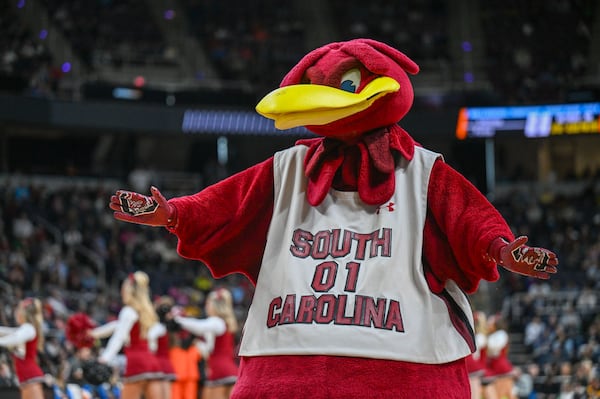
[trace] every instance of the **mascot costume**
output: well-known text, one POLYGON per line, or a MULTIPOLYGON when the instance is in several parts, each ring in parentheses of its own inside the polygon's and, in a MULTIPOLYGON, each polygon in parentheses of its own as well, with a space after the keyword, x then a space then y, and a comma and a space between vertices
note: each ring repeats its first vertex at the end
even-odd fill
POLYGON ((366 38, 328 44, 307 54, 284 78, 279 88, 265 96, 255 108, 262 115, 273 120, 280 130, 304 125, 319 137, 304 139, 268 159, 192 195, 167 199, 153 186, 149 196, 119 189, 109 203, 118 220, 153 226, 164 226, 177 236, 179 255, 205 263, 216 278, 232 273, 244 273, 256 286, 241 342, 239 376, 232 397, 237 399, 254 398, 470 398, 466 358, 476 350, 472 311, 466 295, 475 291, 481 279, 492 281, 499 279, 498 265, 518 274, 544 279, 557 271, 557 256, 547 249, 526 246, 527 236, 515 238, 503 217, 471 183, 445 163, 441 155, 422 148, 398 123, 413 105, 413 90, 407 74, 417 74, 419 67, 404 54, 385 44, 366 38))

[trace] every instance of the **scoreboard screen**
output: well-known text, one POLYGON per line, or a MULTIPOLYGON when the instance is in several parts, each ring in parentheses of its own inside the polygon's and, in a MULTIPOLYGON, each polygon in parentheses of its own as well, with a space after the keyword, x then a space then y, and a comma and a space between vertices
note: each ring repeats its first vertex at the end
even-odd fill
POLYGON ((484 107, 465 107, 460 109, 456 129, 456 135, 457 139, 476 138, 486 138, 493 137, 500 132, 517 132, 532 138, 560 135, 583 134, 600 134, 600 103, 575 103, 571 104, 524 106, 484 107))

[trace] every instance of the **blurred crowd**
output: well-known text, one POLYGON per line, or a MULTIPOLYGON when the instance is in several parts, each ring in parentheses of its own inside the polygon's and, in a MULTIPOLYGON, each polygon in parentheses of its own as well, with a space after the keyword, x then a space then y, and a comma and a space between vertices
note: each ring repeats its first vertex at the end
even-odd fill
POLYGON ((16 92, 35 96, 52 97, 62 76, 62 72, 59 66, 55 64, 45 40, 47 32, 41 32, 36 35, 22 24, 17 14, 6 0, 1 0, 0 5, 0 61, 0 91, 16 92))
POLYGON ((242 0, 230 1, 226 3, 218 0, 182 0, 194 36, 202 45, 208 57, 223 80, 233 82, 243 80, 251 83, 258 92, 265 92, 277 87, 285 73, 309 50, 306 45, 306 30, 311 28, 298 15, 292 2, 284 3, 273 0, 264 0, 249 2, 242 0))
POLYGON ((451 61, 450 40, 451 33, 448 26, 449 10, 450 5, 446 1, 438 0, 414 0, 399 2, 389 1, 375 2, 331 0, 332 9, 339 10, 333 23, 344 38, 367 37, 390 44, 408 55, 420 65, 428 65, 448 63, 451 61))
POLYGON ((535 398, 597 398, 600 386, 600 280, 600 178, 596 176, 580 182, 579 186, 569 194, 554 191, 552 186, 538 191, 528 186, 508 191, 493 202, 511 224, 513 231, 529 236, 535 243, 555 250, 560 260, 560 272, 548 281, 525 279, 504 272, 500 281, 502 301, 498 301, 498 311, 506 316, 510 328, 518 342, 513 342, 513 352, 520 347, 520 362, 517 369, 517 387, 524 391, 522 398, 528 398, 532 391, 538 394, 535 398))
POLYGON ((501 99, 506 103, 513 104, 550 103, 564 101, 568 89, 578 87, 577 80, 588 74, 593 75, 597 74, 597 66, 591 65, 589 61, 597 4, 594 0, 553 0, 541 2, 534 0, 491 0, 480 2, 482 14, 481 24, 486 40, 486 69, 487 75, 501 99))
POLYGON ((145 0, 122 0, 118 1, 108 0, 86 1, 40 0, 52 22, 58 26, 86 67, 93 70, 105 66, 117 67, 123 65, 173 65, 172 53, 166 43, 164 35, 154 18, 145 0))

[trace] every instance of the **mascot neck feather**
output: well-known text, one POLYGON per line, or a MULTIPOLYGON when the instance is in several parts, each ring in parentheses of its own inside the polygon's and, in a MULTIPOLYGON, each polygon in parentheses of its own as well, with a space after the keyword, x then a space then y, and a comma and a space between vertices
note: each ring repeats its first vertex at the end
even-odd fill
POLYGON ((350 142, 329 138, 322 138, 302 140, 297 143, 309 147, 304 162, 305 174, 308 178, 307 199, 311 205, 316 206, 321 203, 331 188, 341 191, 357 191, 362 201, 370 205, 382 205, 390 199, 395 189, 395 161, 398 155, 402 156, 410 160, 414 152, 415 141, 398 125, 393 125, 386 128, 377 129, 359 136, 350 142))

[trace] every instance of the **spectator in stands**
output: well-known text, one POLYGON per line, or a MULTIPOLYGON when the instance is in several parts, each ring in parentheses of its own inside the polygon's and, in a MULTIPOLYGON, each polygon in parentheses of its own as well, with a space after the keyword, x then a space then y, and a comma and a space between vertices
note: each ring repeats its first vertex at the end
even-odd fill
POLYGON ((529 373, 528 368, 530 367, 520 367, 518 366, 514 368, 515 380, 515 394, 518 399, 530 399, 534 392, 534 385, 533 376, 529 373))
POLYGON ((527 347, 530 352, 532 351, 534 345, 538 340, 544 331, 546 327, 542 320, 541 316, 535 314, 530 321, 526 323, 525 330, 524 343, 527 347))
POLYGON ((596 399, 600 398, 600 377, 598 376, 594 376, 589 383, 586 388, 586 394, 588 399, 596 399))
POLYGON ((561 327, 565 329, 574 329, 576 330, 580 328, 581 324, 581 315, 578 313, 573 305, 568 303, 562 311, 561 315, 559 317, 558 322, 561 327))
POLYGON ((541 375, 539 380, 536 384, 536 390, 537 394, 543 397, 550 397, 557 396, 560 392, 561 388, 561 384, 556 379, 555 370, 547 364, 544 368, 543 374, 541 375))
POLYGON ((96 355, 94 349, 90 347, 85 346, 77 349, 74 355, 67 360, 66 377, 64 390, 69 398, 85 398, 87 394, 91 397, 97 396, 101 399, 107 399, 109 394, 104 384, 95 384, 87 380, 84 368, 89 365, 94 361, 96 355))
POLYGON ((551 328, 546 328, 538 338, 533 344, 533 350, 532 355, 534 360, 541 365, 548 364, 551 360, 551 354, 552 344, 554 340, 556 335, 551 328))
POLYGON ((577 299, 575 306, 578 313, 582 315, 585 320, 594 313, 598 306, 598 294, 594 287, 595 283, 593 280, 586 280, 580 294, 577 299))
POLYGON ((4 359, 4 356, 0 356, 0 388, 18 387, 18 381, 12 372, 10 367, 9 362, 4 359))
POLYGON ((576 338, 569 331, 576 331, 572 329, 566 329, 561 326, 556 330, 556 335, 552 343, 551 349, 552 351, 552 361, 557 364, 560 363, 569 362, 575 359, 576 353, 576 338))
POLYGON ((0 327, 0 346, 10 348, 12 353, 15 371, 19 381, 21 396, 22 399, 44 399, 43 386, 44 374, 37 361, 38 352, 44 352, 44 337, 42 328, 43 324, 42 307, 41 301, 37 298, 26 298, 19 302, 15 312, 15 320, 19 326, 15 328, 7 327, 0 327))

